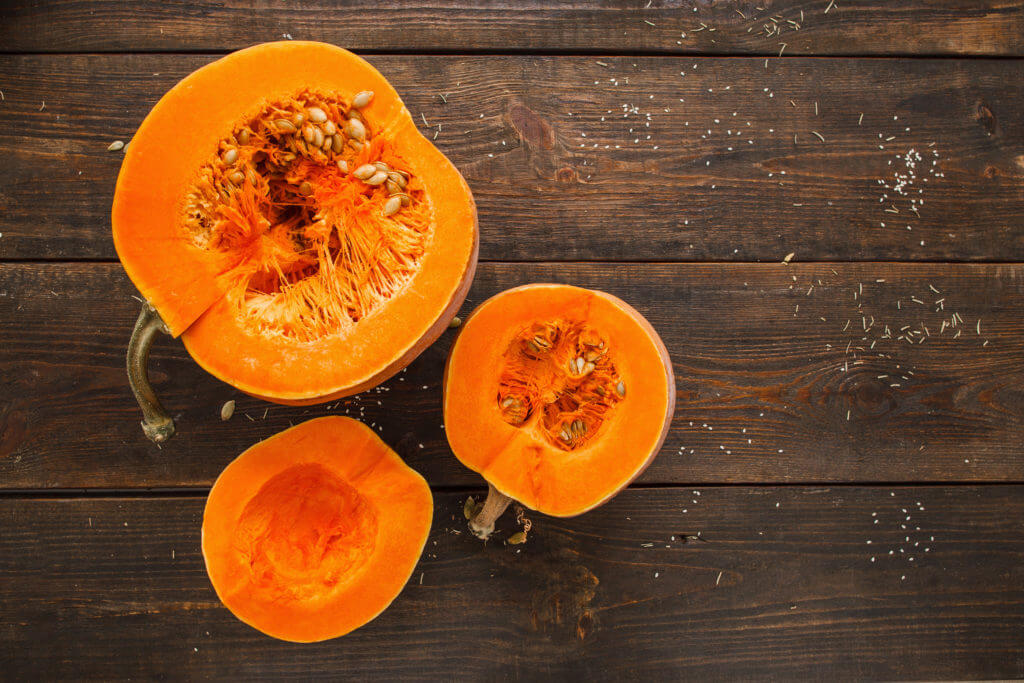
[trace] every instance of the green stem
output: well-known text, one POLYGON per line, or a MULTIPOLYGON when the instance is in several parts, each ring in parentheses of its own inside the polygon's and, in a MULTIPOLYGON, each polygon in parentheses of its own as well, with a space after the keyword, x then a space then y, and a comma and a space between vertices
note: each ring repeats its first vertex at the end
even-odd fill
POLYGON ((144 302, 139 316, 134 327, 127 351, 127 370, 130 386, 143 413, 144 420, 141 424, 145 435, 154 443, 162 443, 171 437, 175 431, 174 421, 165 410, 156 396, 148 376, 148 361, 152 344, 158 332, 170 335, 169 329, 156 311, 148 302, 144 302))

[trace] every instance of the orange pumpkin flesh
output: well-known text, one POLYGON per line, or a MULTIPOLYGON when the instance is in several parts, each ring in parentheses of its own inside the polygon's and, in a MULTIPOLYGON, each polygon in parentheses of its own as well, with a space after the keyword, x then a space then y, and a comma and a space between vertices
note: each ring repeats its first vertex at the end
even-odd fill
POLYGON ((348 417, 325 417, 307 421, 252 446, 232 462, 214 483, 205 508, 202 530, 202 549, 209 577, 220 599, 237 618, 270 636, 294 642, 313 642, 341 636, 372 620, 391 603, 411 576, 429 534, 433 507, 431 493, 423 478, 409 467, 368 427, 348 417))
POLYGON ((477 261, 476 209, 468 186, 453 165, 418 131, 412 117, 386 79, 364 60, 342 49, 322 43, 289 41, 260 45, 236 52, 196 71, 168 92, 148 115, 128 147, 116 189, 112 218, 115 246, 128 275, 199 364, 219 378, 252 395, 282 403, 315 403, 354 393, 377 384, 402 368, 440 335, 464 298, 477 261), (376 163, 386 179, 365 174, 376 163))
POLYGON ((446 433, 453 452, 466 466, 482 474, 496 491, 543 513, 558 516, 578 515, 608 500, 643 471, 661 448, 676 405, 674 379, 666 348, 650 324, 626 303, 609 294, 564 285, 536 284, 508 290, 481 304, 463 325, 447 360, 444 383, 444 416, 446 433))

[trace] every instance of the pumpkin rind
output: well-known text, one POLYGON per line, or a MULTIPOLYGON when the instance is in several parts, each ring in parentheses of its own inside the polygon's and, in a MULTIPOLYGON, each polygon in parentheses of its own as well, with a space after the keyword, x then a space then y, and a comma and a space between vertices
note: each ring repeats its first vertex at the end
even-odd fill
MULTIPOLYGON (((652 326, 628 304, 610 294, 563 285, 533 284, 502 292, 480 305, 464 323, 450 353, 445 370, 444 389, 445 431, 454 454, 469 468, 480 473, 495 489, 530 508, 556 516, 575 516, 605 502, 641 473, 655 457, 665 439, 675 407, 675 385, 668 353, 652 326), (603 336, 625 395, 606 409, 589 438, 577 440, 572 434, 545 431, 536 413, 522 424, 511 424, 495 400, 510 346, 526 328, 553 320, 585 321, 603 336)), ((548 403, 544 412, 558 412, 548 403)))
POLYGON ((347 417, 328 417, 309 420, 252 446, 226 467, 210 491, 203 517, 202 550, 208 574, 219 598, 237 618, 268 635, 293 642, 313 642, 341 636, 374 619, 394 600, 408 581, 420 557, 430 529, 433 506, 430 490, 423 478, 405 464, 368 426, 347 417))
POLYGON ((112 216, 115 247, 131 279, 201 366, 221 379, 255 396, 282 403, 315 403, 354 393, 376 385, 407 364, 440 335, 464 298, 475 268, 478 245, 475 204, 460 172, 418 131, 411 116, 387 80, 364 60, 340 48, 321 43, 286 41, 255 46, 229 55, 194 72, 169 91, 146 117, 127 150, 115 194, 112 216), (201 167, 217 152, 219 142, 237 125, 272 100, 306 90, 330 91, 352 101, 356 93, 373 90, 375 96, 359 111, 401 154, 432 208, 432 234, 415 276, 347 331, 314 340, 293 339, 248 328, 237 316, 238 297, 224 280, 224 259, 195 247, 183 232, 180 218, 183 204, 201 167))

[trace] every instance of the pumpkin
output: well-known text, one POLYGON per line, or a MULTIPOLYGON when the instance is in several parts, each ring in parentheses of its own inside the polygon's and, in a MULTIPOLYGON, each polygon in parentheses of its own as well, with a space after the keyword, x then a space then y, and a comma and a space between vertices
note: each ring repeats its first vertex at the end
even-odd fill
POLYGON ((285 41, 259 45, 230 54, 192 73, 166 93, 144 120, 127 148, 117 183, 112 210, 113 239, 122 264, 145 300, 131 347, 129 374, 155 441, 167 438, 174 428, 150 388, 144 365, 150 343, 158 331, 178 336, 197 363, 218 378, 251 395, 281 404, 306 405, 353 394, 377 385, 407 365, 442 333, 465 297, 475 268, 478 248, 476 210, 470 190, 457 169, 417 130, 416 123, 389 82, 366 61, 340 48, 317 42, 285 41))
POLYGON ((219 598, 238 619, 274 638, 297 642, 313 642, 341 636, 374 619, 395 599, 413 572, 430 530, 433 506, 430 490, 421 476, 407 466, 369 427, 351 418, 333 416, 309 420, 258 443, 239 455, 220 475, 209 494, 202 522, 202 551, 208 575, 219 598))
POLYGON ((611 294, 558 284, 532 284, 508 290, 482 303, 465 322, 448 356, 445 372, 443 406, 445 429, 451 448, 460 461, 490 482, 488 499, 469 524, 476 535, 486 538, 493 530, 495 521, 513 499, 536 511, 555 516, 574 516, 604 503, 640 474, 655 457, 666 436, 675 407, 675 384, 669 356, 656 331, 636 310, 611 294))

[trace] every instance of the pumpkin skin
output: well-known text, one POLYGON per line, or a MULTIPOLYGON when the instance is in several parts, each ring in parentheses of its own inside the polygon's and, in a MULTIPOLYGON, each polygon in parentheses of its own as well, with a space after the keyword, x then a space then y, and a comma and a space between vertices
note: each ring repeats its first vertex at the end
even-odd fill
POLYGON ((208 575, 219 598, 237 618, 271 637, 294 642, 313 642, 341 636, 369 622, 387 608, 408 581, 420 557, 430 529, 433 507, 431 492, 422 477, 407 466, 368 426, 349 418, 334 416, 310 420, 259 442, 239 455, 219 476, 207 498, 202 527, 202 550, 208 575))
POLYGON ((628 304, 607 293, 558 284, 532 284, 504 291, 481 304, 463 324, 446 363, 443 404, 446 433, 452 450, 463 464, 482 475, 497 492, 542 513, 561 517, 579 515, 607 501, 647 468, 664 442, 675 407, 675 382, 667 350, 652 326, 628 304))
MULTIPOLYGON (((444 331, 466 295, 475 268, 478 248, 476 209, 469 189, 458 170, 417 129, 411 115, 387 80, 364 60, 340 48, 322 43, 286 41, 259 45, 235 52, 192 73, 168 92, 146 117, 128 146, 116 188, 112 212, 114 244, 129 277, 193 357, 209 373, 247 393, 273 402, 305 405, 356 393, 377 385, 407 365, 444 331), (307 221, 284 231, 267 212, 288 202, 267 199, 269 189, 300 188, 298 179, 263 177, 253 155, 263 150, 282 151, 268 112, 292 103, 318 104, 325 97, 324 110, 340 112, 337 137, 352 143, 344 116, 359 117, 367 131, 363 146, 321 153, 299 139, 305 128, 291 136, 308 154, 282 173, 307 173, 312 183, 307 221), (389 195, 354 178, 356 167, 385 159, 408 180, 412 206, 386 218, 381 212, 389 195), (223 224, 228 210, 249 234, 228 239, 221 233, 197 235, 193 205, 212 211, 201 219, 204 229, 223 224), (237 144, 235 169, 259 177, 259 187, 226 185, 216 166, 237 144), (351 298, 370 303, 350 311, 333 290, 355 290, 376 276, 388 291, 356 291, 351 298), (401 253, 404 229, 411 216, 417 220, 415 254, 401 253), (342 255, 359 239, 353 263, 376 259, 366 271, 343 268, 342 255), (222 206, 194 200, 202 188, 228 190, 222 206), (334 225, 323 218, 324 236, 309 238, 310 222, 330 210, 334 225), (264 291, 252 283, 281 272, 285 263, 286 277, 264 291), (307 238, 320 241, 331 259, 317 261, 307 238), (258 150, 240 144, 242 128, 264 146, 258 150), (364 90, 374 93, 369 103, 357 109, 352 100, 364 90), (264 204, 238 218, 245 201, 264 204), (320 288, 307 295, 297 289, 315 281, 320 288), (341 264, 333 277, 324 267, 341 264), (347 159, 347 172, 332 164, 347 159), (202 174, 213 168, 213 184, 202 174), (387 270, 402 267, 400 277, 387 270), (295 313, 296 301, 307 307, 295 313)), ((313 124, 308 108, 306 127, 313 124)))

